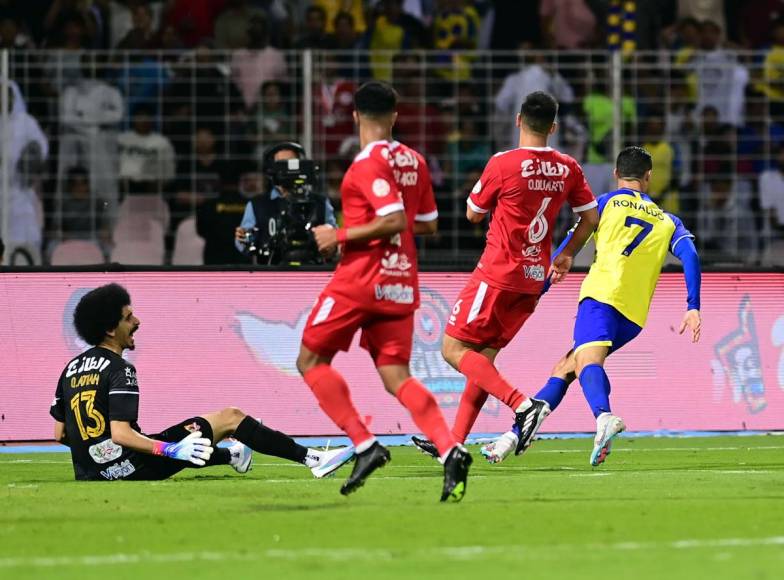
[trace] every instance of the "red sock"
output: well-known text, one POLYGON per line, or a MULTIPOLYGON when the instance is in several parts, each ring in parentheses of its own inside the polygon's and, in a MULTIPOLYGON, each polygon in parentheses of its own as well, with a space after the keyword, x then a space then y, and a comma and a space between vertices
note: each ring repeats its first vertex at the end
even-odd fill
POLYGON ((458 442, 464 443, 474 424, 482 408, 488 397, 488 393, 482 389, 472 381, 468 379, 463 393, 461 397, 452 432, 458 442))
POLYGON ((410 413, 416 425, 426 437, 435 444, 439 452, 443 457, 456 443, 439 408, 434 396, 416 379, 412 377, 404 382, 398 390, 396 396, 401 403, 410 413))
POLYGON ((459 365, 459 371, 471 381, 475 382, 481 389, 492 395, 514 410, 518 408, 526 396, 518 391, 502 377, 496 368, 486 357, 475 351, 469 350, 463 356, 459 365))
POLYGON ((344 431, 356 446, 368 440, 373 437, 359 415, 352 402, 347 383, 341 375, 328 364, 320 364, 310 369, 302 376, 316 397, 322 410, 332 419, 334 423, 344 431))

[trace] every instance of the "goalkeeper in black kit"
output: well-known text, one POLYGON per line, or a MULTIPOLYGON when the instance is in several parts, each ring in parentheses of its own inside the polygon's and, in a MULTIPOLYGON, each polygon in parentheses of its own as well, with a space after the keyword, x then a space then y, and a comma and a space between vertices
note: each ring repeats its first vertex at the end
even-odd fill
POLYGON ((140 391, 135 367, 122 358, 123 350, 135 348, 134 334, 139 329, 140 321, 133 311, 129 294, 121 285, 109 284, 92 290, 81 299, 74 312, 74 324, 78 334, 93 347, 70 361, 60 376, 50 412, 55 421, 55 439, 70 447, 76 480, 159 480, 168 478, 185 468, 228 465, 241 474, 251 469, 253 451, 288 459, 308 466, 317 478, 328 476, 353 457, 353 448, 341 448, 325 452, 303 447, 288 436, 272 429, 233 407, 189 418, 154 435, 145 435, 137 425, 140 391), (226 449, 214 446, 226 437, 233 437, 238 441, 226 449))

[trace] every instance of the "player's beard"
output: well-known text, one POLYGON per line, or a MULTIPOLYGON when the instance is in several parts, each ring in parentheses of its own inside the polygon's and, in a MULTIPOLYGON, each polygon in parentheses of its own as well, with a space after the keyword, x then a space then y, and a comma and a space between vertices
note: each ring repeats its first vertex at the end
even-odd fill
POLYGON ((134 329, 134 330, 130 332, 128 338, 126 348, 128 350, 135 350, 135 341, 134 336, 133 336, 137 329, 134 329))

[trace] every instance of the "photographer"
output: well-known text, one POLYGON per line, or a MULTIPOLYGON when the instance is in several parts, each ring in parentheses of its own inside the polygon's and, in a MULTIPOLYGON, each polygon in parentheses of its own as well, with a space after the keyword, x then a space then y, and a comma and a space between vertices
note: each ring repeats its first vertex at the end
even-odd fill
POLYGON ((333 207, 326 197, 313 192, 318 167, 306 158, 304 149, 298 143, 284 142, 271 147, 263 156, 263 170, 271 185, 269 192, 250 200, 247 205, 240 226, 235 229, 235 246, 244 254, 253 256, 258 263, 272 265, 284 264, 293 265, 324 263, 311 232, 313 227, 324 224, 336 227, 333 207))

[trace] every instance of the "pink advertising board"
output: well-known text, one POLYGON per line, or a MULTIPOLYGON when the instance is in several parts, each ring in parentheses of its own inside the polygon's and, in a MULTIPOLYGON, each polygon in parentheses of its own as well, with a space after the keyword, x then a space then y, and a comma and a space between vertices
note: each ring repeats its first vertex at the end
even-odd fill
MULTIPOLYGON (((294 363, 305 318, 330 273, 210 272, 139 272, 131 273, 58 273, 0 274, 0 441, 50 439, 52 430, 48 410, 58 376, 68 360, 84 348, 73 332, 71 318, 76 301, 89 289, 114 280, 128 287, 142 326, 136 335, 137 349, 127 355, 137 367, 141 392, 140 424, 149 433, 193 415, 233 404, 285 432, 301 435, 329 435, 337 433, 295 371, 294 363)), ((649 322, 640 337, 610 359, 607 370, 612 382, 614 410, 624 418, 630 430, 697 430, 784 429, 784 274, 704 274, 703 278, 703 338, 697 346, 676 332, 685 306, 685 288, 681 274, 664 274, 657 290, 649 322)), ((500 368, 510 381, 532 395, 548 378, 551 365, 569 348, 581 274, 573 274, 565 283, 546 294, 533 317, 499 359, 500 368)), ((450 308, 469 274, 429 273, 422 275, 422 308, 418 310, 412 370, 435 394, 451 423, 463 385, 462 377, 445 365, 439 354, 439 342, 450 308)), ((383 389, 365 352, 355 344, 350 352, 337 355, 335 363, 351 385, 356 404, 377 434, 393 434, 417 432, 404 410, 383 389)), ((576 383, 559 409, 544 423, 544 432, 591 431, 595 423, 576 383)), ((475 432, 502 432, 511 424, 512 412, 490 400, 476 425, 475 432)))

